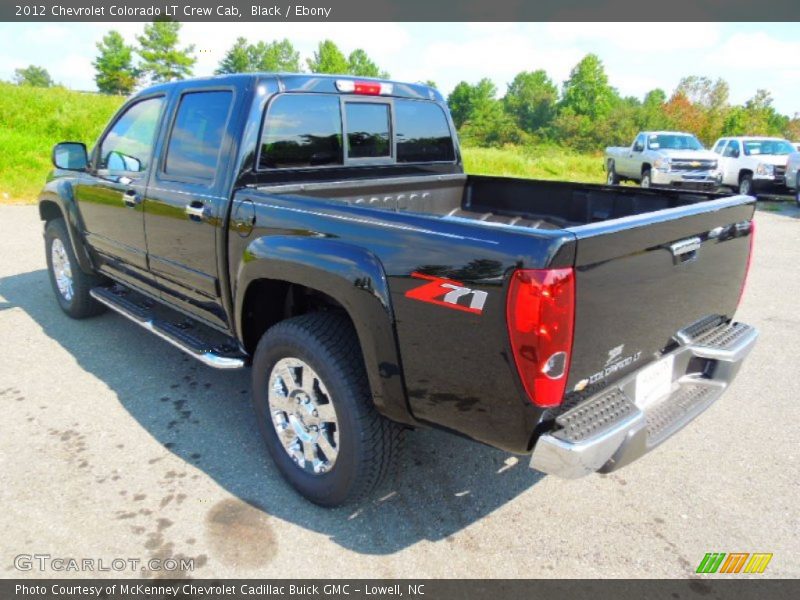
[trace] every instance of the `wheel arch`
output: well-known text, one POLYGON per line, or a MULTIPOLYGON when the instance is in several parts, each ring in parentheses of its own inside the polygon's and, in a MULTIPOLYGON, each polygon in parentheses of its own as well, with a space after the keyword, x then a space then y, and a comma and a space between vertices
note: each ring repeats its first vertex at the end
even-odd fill
POLYGON ((38 207, 40 219, 46 223, 52 220, 60 218, 64 219, 74 254, 82 271, 92 275, 95 271, 91 258, 82 236, 82 222, 71 184, 62 180, 54 180, 46 184, 38 199, 38 207))
POLYGON ((245 250, 236 275, 234 297, 236 334, 241 344, 250 352, 266 329, 279 321, 312 310, 341 309, 352 323, 359 340, 374 402, 378 410, 390 419, 409 424, 415 423, 409 409, 404 387, 388 284, 382 265, 376 256, 363 248, 335 240, 302 236, 266 236, 252 241, 245 250))

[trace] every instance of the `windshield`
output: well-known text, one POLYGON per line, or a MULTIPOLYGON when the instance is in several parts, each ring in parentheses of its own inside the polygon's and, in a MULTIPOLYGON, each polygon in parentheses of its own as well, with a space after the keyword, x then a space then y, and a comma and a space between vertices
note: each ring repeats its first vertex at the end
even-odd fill
POLYGON ((648 137, 648 148, 653 149, 695 150, 704 150, 703 146, 694 136, 677 134, 653 134, 648 137))
POLYGON ((751 140, 743 142, 744 150, 745 155, 787 155, 795 151, 789 141, 779 140, 761 139, 763 140, 751 140))

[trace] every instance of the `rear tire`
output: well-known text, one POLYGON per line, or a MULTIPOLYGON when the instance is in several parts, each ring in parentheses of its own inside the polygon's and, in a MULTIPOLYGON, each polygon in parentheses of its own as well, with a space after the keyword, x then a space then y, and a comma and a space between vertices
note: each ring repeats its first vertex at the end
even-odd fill
POLYGON ((606 185, 619 185, 620 180, 615 170, 615 165, 614 161, 609 161, 607 168, 607 178, 606 185))
POLYGON ((651 188, 652 186, 651 169, 645 169, 642 173, 640 184, 641 188, 651 188))
POLYGON ((270 328, 260 340, 253 359, 252 374, 252 395, 259 429, 271 456, 282 475, 301 495, 315 504, 330 507, 356 502, 373 492, 394 469, 406 428, 382 417, 374 407, 358 339, 350 321, 342 314, 317 312, 285 320, 270 328))
POLYGON ((71 318, 80 319, 97 315, 105 312, 105 307, 90 296, 90 290, 101 284, 102 279, 95 275, 91 275, 82 271, 75 256, 65 222, 61 217, 47 222, 45 229, 45 245, 47 265, 50 281, 58 303, 62 310, 71 318))
POLYGON ((753 186, 752 175, 745 173, 740 177, 738 189, 739 194, 743 195, 754 196, 753 190, 753 186))

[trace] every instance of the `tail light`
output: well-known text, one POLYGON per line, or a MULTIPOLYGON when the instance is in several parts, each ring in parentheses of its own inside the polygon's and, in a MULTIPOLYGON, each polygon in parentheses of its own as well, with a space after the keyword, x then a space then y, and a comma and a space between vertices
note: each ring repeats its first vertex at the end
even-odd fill
POLYGON ((756 229, 756 224, 754 219, 749 222, 749 248, 745 271, 740 290, 739 298, 737 302, 737 308, 741 304, 750 270, 754 246, 754 241, 756 229))
POLYGON ((575 280, 573 268, 562 269, 518 270, 512 274, 507 302, 507 319, 511 346, 516 366, 526 392, 533 404, 542 407, 557 407, 563 399, 570 364, 574 331, 575 280))
POLYGON ((391 95, 394 86, 390 83, 378 82, 358 81, 346 80, 336 80, 336 86, 337 90, 344 93, 351 93, 363 95, 391 95))

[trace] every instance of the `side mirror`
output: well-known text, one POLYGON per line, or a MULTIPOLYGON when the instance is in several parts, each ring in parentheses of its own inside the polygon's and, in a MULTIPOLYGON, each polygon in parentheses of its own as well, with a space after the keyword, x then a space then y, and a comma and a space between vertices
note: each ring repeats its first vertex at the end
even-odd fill
POLYGON ((56 168, 61 169, 79 171, 87 170, 88 162, 88 154, 85 144, 78 142, 63 142, 55 145, 52 152, 52 162, 56 168))

